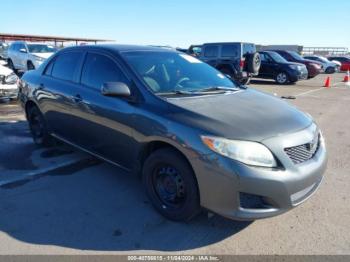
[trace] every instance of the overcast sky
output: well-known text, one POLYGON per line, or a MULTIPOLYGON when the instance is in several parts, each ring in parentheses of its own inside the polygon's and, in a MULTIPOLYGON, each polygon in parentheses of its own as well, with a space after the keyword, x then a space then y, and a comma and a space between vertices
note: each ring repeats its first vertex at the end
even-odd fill
POLYGON ((167 45, 182 47, 187 47, 191 44, 198 44, 206 42, 227 41, 246 41, 258 44, 295 44, 307 46, 327 46, 350 47, 350 0, 282 0, 250 0, 246 1, 224 0, 175 0, 109 0, 45 0, 5 0, 1 1, 0 32, 5 33, 13 33, 100 38, 115 40, 120 43, 167 45))

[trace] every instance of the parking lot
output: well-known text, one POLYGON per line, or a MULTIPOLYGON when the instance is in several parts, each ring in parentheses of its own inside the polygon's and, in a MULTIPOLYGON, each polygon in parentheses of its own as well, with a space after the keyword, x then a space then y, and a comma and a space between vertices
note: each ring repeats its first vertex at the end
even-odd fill
POLYGON ((311 114, 322 129, 326 140, 329 156, 328 168, 322 185, 315 195, 302 205, 287 213, 273 218, 251 222, 237 222, 204 212, 188 224, 171 222, 163 218, 152 208, 144 192, 139 178, 64 145, 49 149, 37 148, 32 142, 23 113, 16 103, 0 104, 0 254, 80 254, 137 252, 142 253, 174 252, 198 254, 350 254, 350 199, 348 194, 350 186, 350 178, 348 172, 350 165, 350 124, 349 120, 350 87, 341 82, 345 73, 332 74, 333 87, 329 88, 322 88, 326 76, 321 74, 313 80, 301 81, 294 85, 279 86, 271 81, 253 80, 250 87, 279 96, 287 97, 286 101, 311 114))

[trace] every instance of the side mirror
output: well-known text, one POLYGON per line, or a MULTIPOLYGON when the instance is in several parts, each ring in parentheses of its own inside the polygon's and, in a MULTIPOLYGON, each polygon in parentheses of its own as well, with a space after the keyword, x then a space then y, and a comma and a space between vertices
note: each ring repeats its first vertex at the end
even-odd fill
POLYGON ((121 82, 107 82, 102 85, 101 92, 104 96, 114 96, 125 97, 129 97, 131 94, 129 87, 125 83, 121 82))
POLYGON ((22 53, 27 53, 27 50, 23 48, 22 47, 19 51, 22 53))

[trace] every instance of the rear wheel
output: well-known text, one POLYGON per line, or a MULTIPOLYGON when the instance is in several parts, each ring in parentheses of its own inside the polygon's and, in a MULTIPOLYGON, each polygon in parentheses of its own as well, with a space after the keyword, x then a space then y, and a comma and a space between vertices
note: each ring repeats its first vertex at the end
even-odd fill
POLYGON ((39 109, 35 106, 32 106, 32 107, 28 109, 27 116, 28 121, 31 133, 35 144, 47 147, 52 145, 53 143, 53 139, 50 135, 47 129, 47 126, 44 118, 42 114, 39 109))
POLYGON ((168 219, 178 221, 188 221, 200 212, 199 196, 197 182, 190 166, 181 154, 170 148, 166 148, 164 149, 160 149, 151 154, 145 162, 143 169, 143 182, 148 196, 156 210, 168 219))
POLYGON ((275 79, 278 84, 287 84, 289 82, 289 78, 287 73, 283 72, 279 72, 276 76, 276 78, 275 79))

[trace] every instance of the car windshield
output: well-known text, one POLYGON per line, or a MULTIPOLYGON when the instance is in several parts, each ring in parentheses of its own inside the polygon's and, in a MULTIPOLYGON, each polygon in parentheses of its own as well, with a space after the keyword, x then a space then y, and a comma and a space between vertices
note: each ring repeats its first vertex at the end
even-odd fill
POLYGON ((304 58, 297 53, 293 51, 288 51, 288 52, 294 59, 299 60, 304 60, 304 58))
POLYGON ((134 51, 130 52, 123 52, 122 55, 131 66, 144 81, 153 92, 157 94, 166 93, 187 92, 191 93, 215 89, 233 89, 237 88, 233 81, 212 67, 189 55, 175 52, 143 51, 134 51))
POLYGON ((275 52, 269 52, 268 54, 270 55, 275 62, 280 63, 287 63, 288 61, 282 57, 282 56, 275 52))
POLYGON ((41 44, 28 44, 28 49, 30 53, 48 53, 55 52, 55 48, 51 47, 47 45, 41 44))

